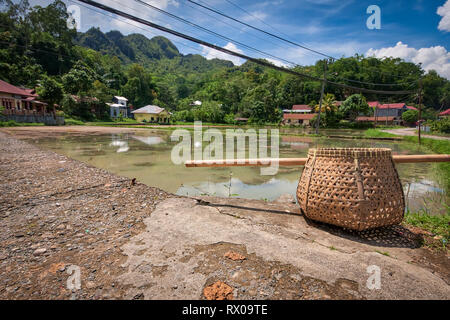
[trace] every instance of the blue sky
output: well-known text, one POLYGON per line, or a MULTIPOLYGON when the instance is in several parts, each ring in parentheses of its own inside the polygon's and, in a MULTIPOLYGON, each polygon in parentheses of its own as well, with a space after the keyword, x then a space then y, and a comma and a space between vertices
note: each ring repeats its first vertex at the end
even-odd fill
MULTIPOLYGON (((231 16, 268 31, 282 36, 301 44, 335 57, 350 56, 356 53, 381 57, 386 56, 397 56, 416 63, 421 62, 425 70, 435 69, 443 76, 450 79, 450 0, 399 0, 395 1, 321 0, 277 0, 269 1, 217 0, 193 0, 223 12, 231 16), (379 6, 381 13, 381 29, 369 30, 365 24, 370 15, 365 12, 370 4, 379 6), (247 12, 241 10, 231 3, 244 8, 247 12)), ((322 57, 303 49, 287 44, 198 7, 186 0, 142 0, 230 38, 296 64, 305 65, 313 63, 322 57)), ((244 61, 234 57, 227 57, 222 53, 179 39, 120 18, 113 18, 111 14, 101 14, 76 1, 65 0, 67 5, 78 5, 81 11, 80 18, 81 31, 85 31, 93 26, 100 27, 102 31, 118 30, 125 34, 134 33, 141 33, 149 37, 160 35, 170 38, 182 53, 198 53, 210 58, 218 57, 231 60, 237 65, 244 61)), ((227 48, 257 57, 265 56, 186 25, 140 4, 133 0, 97 0, 110 6, 227 48)), ((44 5, 52 1, 30 0, 31 4, 44 5)), ((286 63, 267 56, 265 57, 278 64, 286 63)))

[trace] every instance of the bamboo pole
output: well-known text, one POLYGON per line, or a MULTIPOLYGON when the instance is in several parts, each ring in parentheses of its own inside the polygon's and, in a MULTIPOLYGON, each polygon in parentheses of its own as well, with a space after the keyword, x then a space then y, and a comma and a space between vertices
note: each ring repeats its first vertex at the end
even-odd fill
MULTIPOLYGON (((193 160, 185 162, 185 167, 227 167, 250 166, 268 166, 272 163, 277 162, 279 166, 300 166, 306 164, 307 158, 261 158, 259 159, 232 159, 210 160, 193 160)), ((450 162, 450 154, 429 154, 425 155, 393 155, 392 158, 395 163, 408 163, 431 162, 450 162)))

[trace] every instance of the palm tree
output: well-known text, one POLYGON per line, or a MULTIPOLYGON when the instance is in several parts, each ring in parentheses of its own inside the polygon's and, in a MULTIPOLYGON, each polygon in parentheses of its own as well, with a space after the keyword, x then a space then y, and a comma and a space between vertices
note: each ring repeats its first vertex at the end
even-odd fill
MULTIPOLYGON (((323 98, 322 103, 322 107, 320 111, 323 112, 336 112, 338 108, 337 103, 337 102, 334 95, 329 93, 323 98)), ((315 107, 315 111, 318 112, 319 110, 319 105, 318 103, 315 107)))

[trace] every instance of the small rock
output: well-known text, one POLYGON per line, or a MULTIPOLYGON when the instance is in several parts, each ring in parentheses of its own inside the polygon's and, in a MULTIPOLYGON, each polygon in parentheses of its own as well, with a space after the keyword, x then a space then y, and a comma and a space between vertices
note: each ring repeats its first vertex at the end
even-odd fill
POLYGON ((47 252, 47 249, 45 248, 38 248, 40 249, 36 249, 33 253, 33 255, 37 256, 40 255, 41 255, 47 252))

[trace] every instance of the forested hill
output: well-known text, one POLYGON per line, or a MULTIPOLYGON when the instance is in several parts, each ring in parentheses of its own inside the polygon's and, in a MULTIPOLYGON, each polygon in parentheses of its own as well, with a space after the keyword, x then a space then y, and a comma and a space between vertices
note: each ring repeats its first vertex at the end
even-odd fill
POLYGON ((166 63, 160 71, 175 71, 167 69, 172 65, 172 70, 176 66, 180 71, 207 72, 222 67, 234 67, 231 61, 215 59, 209 60, 200 55, 182 55, 174 44, 168 39, 162 36, 157 36, 150 39, 141 34, 135 34, 124 35, 118 31, 111 31, 104 33, 98 28, 93 27, 84 33, 78 33, 76 38, 75 43, 81 46, 92 49, 107 55, 118 57, 125 65, 133 63, 138 63, 144 66, 158 69, 159 65, 158 61, 166 59, 172 59, 173 63, 166 63))

